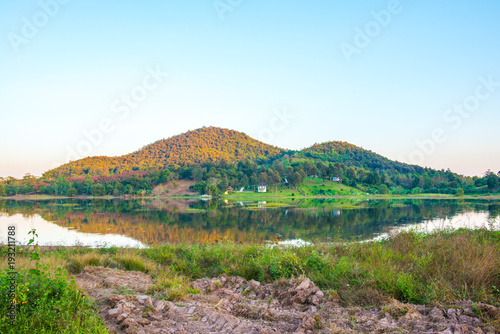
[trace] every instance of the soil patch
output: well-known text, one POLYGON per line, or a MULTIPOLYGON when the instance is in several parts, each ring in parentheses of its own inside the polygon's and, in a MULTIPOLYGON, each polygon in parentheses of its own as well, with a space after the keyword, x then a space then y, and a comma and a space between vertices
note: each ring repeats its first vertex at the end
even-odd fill
POLYGON ((464 301, 457 302, 456 307, 447 309, 401 303, 394 300, 388 302, 385 307, 368 309, 342 306, 339 300, 327 296, 308 278, 280 280, 270 284, 262 284, 256 281, 248 281, 240 277, 223 277, 196 280, 191 285, 202 292, 197 295, 189 295, 181 301, 173 302, 155 299, 145 293, 153 281, 150 276, 143 273, 98 267, 88 267, 76 278, 79 286, 98 303, 99 313, 113 333, 255 333, 436 333, 496 333, 494 328, 485 323, 486 319, 492 323, 500 321, 500 309, 492 306, 464 301), (480 320, 478 312, 483 315, 480 320))

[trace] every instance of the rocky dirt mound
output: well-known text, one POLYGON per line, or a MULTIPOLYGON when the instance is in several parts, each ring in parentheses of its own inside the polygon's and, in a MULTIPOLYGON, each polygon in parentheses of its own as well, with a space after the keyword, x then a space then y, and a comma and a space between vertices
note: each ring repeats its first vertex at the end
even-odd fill
POLYGON ((95 267, 86 269, 77 278, 79 285, 98 301, 100 312, 110 330, 115 333, 282 333, 495 333, 494 329, 485 325, 472 310, 481 310, 493 321, 500 320, 500 310, 492 306, 462 302, 458 303, 456 308, 444 310, 437 308, 404 304, 395 301, 380 309, 345 308, 332 298, 326 298, 323 293, 313 282, 306 278, 300 279, 280 280, 272 284, 262 284, 256 281, 247 281, 240 277, 223 277, 197 280, 191 284, 202 292, 198 295, 190 295, 180 302, 169 302, 153 299, 144 293, 152 282, 149 276, 142 273, 95 267), (119 289, 126 289, 128 294, 118 294, 119 289))

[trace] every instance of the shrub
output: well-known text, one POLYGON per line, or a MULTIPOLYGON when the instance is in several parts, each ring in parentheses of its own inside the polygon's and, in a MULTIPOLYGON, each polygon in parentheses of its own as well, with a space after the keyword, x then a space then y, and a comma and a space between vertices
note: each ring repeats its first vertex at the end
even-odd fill
MULTIPOLYGON (((0 333, 108 333, 108 332, 92 301, 85 297, 81 292, 76 289, 73 278, 70 279, 61 267, 55 269, 53 274, 49 272, 48 266, 39 264, 40 256, 39 247, 34 247, 29 259, 36 262, 36 269, 20 270, 13 276, 9 268, 0 272, 0 333), (11 305, 15 305, 15 316, 10 319, 9 314, 11 305), (11 277, 16 277, 14 282, 11 277)), ((37 236, 34 230, 31 230, 32 238, 28 244, 34 243, 37 236)))

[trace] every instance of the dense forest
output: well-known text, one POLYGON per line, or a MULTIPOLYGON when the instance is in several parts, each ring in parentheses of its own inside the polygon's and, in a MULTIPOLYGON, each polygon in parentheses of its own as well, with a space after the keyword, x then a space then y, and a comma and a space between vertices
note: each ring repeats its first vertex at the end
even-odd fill
POLYGON ((90 157, 70 162, 45 173, 43 177, 52 178, 59 176, 69 177, 86 175, 95 176, 119 174, 138 170, 165 169, 175 169, 196 164, 215 163, 222 160, 232 162, 248 159, 258 162, 269 159, 281 153, 282 149, 257 141, 242 133, 237 131, 213 127, 206 127, 195 130, 150 144, 133 153, 117 157, 90 157))
POLYGON ((468 177, 456 174, 449 170, 437 170, 393 161, 372 152, 345 142, 331 142, 320 144, 298 151, 289 151, 265 144, 236 131, 211 127, 205 127, 180 135, 155 142, 131 154, 119 157, 91 157, 71 162, 49 171, 39 178, 26 174, 22 179, 0 178, 0 196, 11 196, 21 194, 41 194, 67 196, 150 195, 156 186, 178 180, 192 180, 194 189, 203 194, 215 195, 226 190, 230 185, 233 189, 244 187, 250 189, 260 183, 281 188, 298 187, 310 177, 326 179, 338 178, 344 184, 372 194, 413 194, 424 193, 463 194, 484 194, 498 192, 500 181, 500 174, 488 170, 482 177, 468 177))

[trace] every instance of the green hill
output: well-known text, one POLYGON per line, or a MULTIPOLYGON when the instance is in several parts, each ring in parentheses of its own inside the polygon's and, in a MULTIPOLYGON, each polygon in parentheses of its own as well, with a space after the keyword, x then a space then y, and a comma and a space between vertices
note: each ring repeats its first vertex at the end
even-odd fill
POLYGON ((204 127, 152 143, 133 153, 116 157, 90 157, 70 162, 45 173, 41 179, 8 180, 0 185, 0 193, 13 194, 38 192, 50 194, 139 194, 152 193, 156 186, 172 180, 190 180, 195 182, 195 190, 204 193, 225 192, 229 187, 255 189, 259 183, 265 183, 275 189, 282 187, 283 192, 300 187, 302 193, 309 195, 325 195, 361 192, 365 193, 394 194, 442 193, 448 194, 481 194, 498 191, 500 178, 490 171, 484 178, 474 178, 462 176, 447 170, 437 170, 393 161, 376 153, 345 142, 334 141, 314 145, 302 150, 287 150, 263 143, 237 131, 213 127, 204 127), (322 185, 315 185, 305 180, 318 179, 322 185), (333 181, 352 188, 341 189, 333 181), (331 190, 326 184, 332 183, 331 190))
POLYGON ((361 167, 369 170, 388 171, 395 170, 401 173, 421 173, 426 170, 422 166, 410 165, 391 160, 376 153, 345 142, 335 141, 317 144, 298 152, 295 156, 318 160, 326 162, 341 163, 347 166, 361 167))
POLYGON ((224 161, 228 163, 248 159, 255 161, 261 161, 274 157, 284 150, 264 143, 252 138, 243 133, 231 130, 214 127, 204 127, 152 143, 133 153, 117 157, 108 157, 102 156, 90 157, 70 162, 45 173, 44 177, 54 177, 59 175, 72 177, 84 175, 98 176, 119 174, 129 172, 134 170, 174 168, 196 164, 213 163, 224 161))

